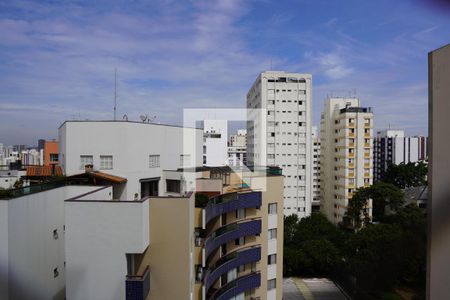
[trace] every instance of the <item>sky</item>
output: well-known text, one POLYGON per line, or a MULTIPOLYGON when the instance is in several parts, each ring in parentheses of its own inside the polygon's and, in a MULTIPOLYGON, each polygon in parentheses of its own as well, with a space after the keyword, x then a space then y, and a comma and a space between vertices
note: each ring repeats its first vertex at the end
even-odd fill
POLYGON ((313 74, 313 121, 317 126, 326 97, 356 95, 364 106, 373 106, 375 129, 394 128, 405 129, 408 134, 427 134, 428 80, 427 53, 450 42, 450 1, 428 0, 293 0, 289 1, 249 0, 212 0, 184 1, 180 0, 128 1, 103 0, 89 1, 50 0, 28 1, 0 0, 0 143, 36 145, 39 138, 57 138, 58 128, 66 119, 113 119, 114 72, 117 68, 117 114, 120 119, 125 113, 129 120, 138 120, 141 114, 156 116, 156 121, 168 124, 182 124, 183 108, 244 108, 246 93, 260 72, 271 69, 313 74))

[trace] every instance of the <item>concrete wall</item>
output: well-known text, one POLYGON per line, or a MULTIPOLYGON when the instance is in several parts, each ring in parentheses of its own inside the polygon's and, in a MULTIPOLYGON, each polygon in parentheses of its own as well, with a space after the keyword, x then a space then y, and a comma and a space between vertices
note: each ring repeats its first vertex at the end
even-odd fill
POLYGON ((206 156, 206 163, 203 165, 210 166, 221 166, 226 165, 227 160, 228 156, 227 151, 227 142, 228 136, 227 132, 228 126, 228 122, 225 120, 204 120, 204 133, 207 137, 205 139, 204 146, 206 146, 206 153, 203 155, 206 156), (215 134, 220 134, 220 138, 214 137, 208 137, 208 134, 215 134))
POLYGON ((150 231, 151 241, 150 246, 145 253, 138 269, 138 273, 143 272, 148 265, 150 266, 150 293, 147 300, 159 300, 192 299, 194 291, 193 248, 194 248, 194 193, 191 198, 162 197, 158 198, 150 198, 150 231))
POLYGON ((427 299, 437 300, 449 298, 450 292, 450 269, 449 264, 450 242, 450 163, 449 155, 450 149, 449 129, 450 125, 449 117, 450 113, 450 44, 439 49, 429 53, 429 143, 430 147, 429 174, 428 178, 429 182, 430 204, 428 208, 429 226, 428 237, 429 241, 428 248, 427 293, 427 299))
MULTIPOLYGON (((74 300, 96 299, 101 300, 122 300, 125 296, 125 281, 127 273, 127 265, 126 254, 144 253, 150 242, 149 225, 149 201, 112 201, 80 200, 76 199, 65 202, 66 232, 66 291, 67 299, 74 300)), ((102 189, 100 197, 93 195, 91 199, 104 197, 106 192, 102 189)))
POLYGON ((64 227, 64 200, 73 196, 87 192, 98 187, 80 186, 67 186, 8 200, 0 200, 0 262, 1 268, 0 299, 8 299, 12 300, 19 299, 64 299, 65 274, 64 263, 64 242, 65 238, 64 227), (54 276, 54 268, 57 268, 58 276, 54 276), (56 229, 57 239, 53 236, 56 229))

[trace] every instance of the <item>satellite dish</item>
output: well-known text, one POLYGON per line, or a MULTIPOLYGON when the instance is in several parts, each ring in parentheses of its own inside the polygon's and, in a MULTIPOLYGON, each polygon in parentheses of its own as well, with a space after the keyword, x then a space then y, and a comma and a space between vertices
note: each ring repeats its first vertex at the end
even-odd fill
POLYGON ((142 122, 145 122, 147 120, 148 116, 146 115, 140 115, 140 118, 142 122))
POLYGON ((128 117, 127 114, 124 114, 123 116, 123 120, 128 121, 128 117))

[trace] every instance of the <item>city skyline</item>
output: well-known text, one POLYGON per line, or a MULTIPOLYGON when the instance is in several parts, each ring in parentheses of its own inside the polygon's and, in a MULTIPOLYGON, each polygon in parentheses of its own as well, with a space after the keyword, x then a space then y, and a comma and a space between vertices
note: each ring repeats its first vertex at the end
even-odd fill
POLYGON ((1 40, 0 54, 3 70, 0 80, 0 138, 4 144, 34 144, 38 138, 57 138, 57 128, 67 119, 113 119, 114 69, 118 69, 118 119, 126 113, 130 120, 139 120, 139 114, 157 115, 157 123, 181 124, 182 108, 202 108, 245 107, 245 96, 255 77, 262 71, 271 69, 313 74, 313 124, 317 126, 326 95, 346 97, 355 93, 366 105, 374 108, 375 129, 392 127, 405 129, 408 135, 427 134, 427 52, 447 43, 450 22, 445 13, 414 0, 390 2, 348 1, 348 5, 342 6, 324 1, 287 1, 283 6, 264 1, 251 1, 243 3, 236 1, 207 1, 189 2, 159 1, 149 4, 142 0, 130 4, 100 1, 94 4, 81 1, 59 4, 51 2, 21 1, 0 4, 1 40))

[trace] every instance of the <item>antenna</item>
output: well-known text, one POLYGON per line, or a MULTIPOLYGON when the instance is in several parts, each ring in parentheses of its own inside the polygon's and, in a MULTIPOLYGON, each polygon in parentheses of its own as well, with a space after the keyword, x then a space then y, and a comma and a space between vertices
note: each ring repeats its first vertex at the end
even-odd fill
POLYGON ((114 121, 116 121, 116 110, 117 94, 117 68, 115 68, 115 76, 114 80, 115 78, 114 85, 114 121))

